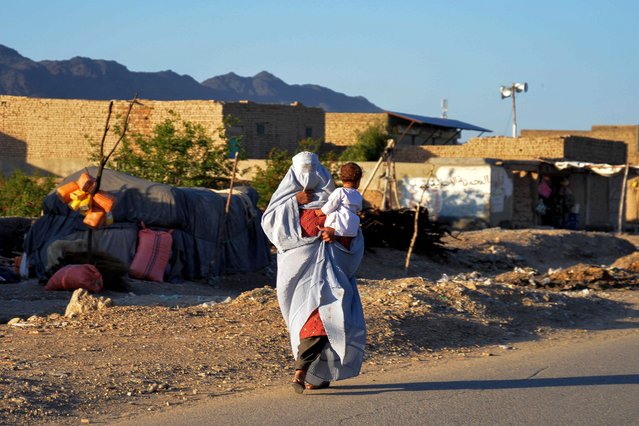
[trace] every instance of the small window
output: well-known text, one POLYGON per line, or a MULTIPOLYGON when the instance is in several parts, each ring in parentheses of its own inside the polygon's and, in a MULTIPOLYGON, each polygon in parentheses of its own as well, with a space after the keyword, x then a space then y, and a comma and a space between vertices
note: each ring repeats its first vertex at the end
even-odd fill
POLYGON ((265 134, 265 123, 256 123, 256 133, 259 137, 260 136, 265 134))
POLYGON ((227 158, 234 158, 236 152, 238 152, 239 154, 240 148, 240 143, 239 139, 235 137, 231 137, 228 141, 229 153, 229 157, 227 158))
POLYGON ((305 129, 305 137, 308 138, 312 138, 313 136, 313 128, 307 126, 305 129))

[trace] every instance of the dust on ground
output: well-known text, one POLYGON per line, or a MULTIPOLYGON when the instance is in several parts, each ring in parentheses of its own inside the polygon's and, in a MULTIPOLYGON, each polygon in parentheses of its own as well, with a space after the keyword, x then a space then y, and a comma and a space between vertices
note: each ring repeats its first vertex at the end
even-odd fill
MULTIPOLYGON (((272 270, 260 273, 229 276, 212 286, 203 283, 163 284, 131 281, 129 293, 100 295, 113 298, 115 306, 71 317, 63 316, 70 293, 44 293, 36 282, 0 286, 0 312, 7 317, 7 309, 18 309, 16 302, 5 304, 10 299, 21 301, 22 319, 0 325, 0 424, 58 423, 73 424, 112 420, 246 390, 284 384, 292 377, 293 367, 287 332, 277 304, 272 270)), ((510 230, 490 229, 446 237, 446 253, 413 256, 406 276, 404 272, 405 252, 383 248, 367 252, 360 268, 358 282, 368 326, 365 370, 391 368, 408 360, 417 362, 452 356, 489 356, 498 348, 507 348, 520 341, 541 339, 558 332, 566 333, 639 326, 638 263, 634 242, 608 234, 552 230, 510 230)))

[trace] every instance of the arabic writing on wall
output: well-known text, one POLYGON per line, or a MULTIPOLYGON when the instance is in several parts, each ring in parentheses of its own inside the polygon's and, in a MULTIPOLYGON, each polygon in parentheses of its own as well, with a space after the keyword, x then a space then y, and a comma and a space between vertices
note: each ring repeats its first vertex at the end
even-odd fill
POLYGON ((486 186, 490 184, 490 178, 489 174, 485 174, 485 175, 477 177, 471 177, 463 176, 455 175, 442 179, 436 177, 428 179, 428 184, 429 188, 435 189, 444 188, 451 186, 463 186, 461 187, 476 186, 481 187, 486 186))
POLYGON ((474 217, 487 218, 491 184, 490 178, 491 174, 490 166, 458 167, 441 167, 437 169, 434 176, 430 178, 405 178, 400 184, 402 195, 401 203, 403 207, 415 207, 421 198, 421 204, 428 208, 431 219, 436 220, 440 217, 474 217), (427 188, 422 197, 422 192, 427 188))

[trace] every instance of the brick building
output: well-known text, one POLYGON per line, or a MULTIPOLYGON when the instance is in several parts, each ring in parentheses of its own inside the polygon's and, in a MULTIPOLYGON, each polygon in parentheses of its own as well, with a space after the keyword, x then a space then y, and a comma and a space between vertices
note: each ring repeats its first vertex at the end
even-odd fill
POLYGON ((356 143, 358 134, 371 126, 378 126, 388 133, 401 145, 415 146, 420 145, 457 145, 463 129, 483 133, 492 131, 474 125, 456 120, 422 116, 388 111, 380 113, 326 113, 326 142, 338 147, 346 147, 356 143))
POLYGON ((395 160, 409 162, 423 162, 435 157, 450 158, 488 158, 506 160, 570 160, 586 162, 616 164, 624 164, 626 157, 626 146, 618 141, 598 139, 582 136, 574 136, 559 135, 553 136, 521 137, 517 138, 503 137, 491 137, 475 138, 462 145, 442 146, 425 145, 416 147, 408 146, 398 146, 395 151, 395 160))
MULTIPOLYGON (((574 136, 584 136, 590 138, 603 140, 623 142, 627 147, 629 165, 639 165, 639 125, 593 125, 590 130, 521 130, 522 137, 546 137, 563 135, 574 136)), ((636 170, 631 169, 626 191, 626 210, 625 214, 626 222, 635 224, 639 223, 639 177, 636 170)), ((625 161, 617 161, 610 164, 624 164, 625 161)))
MULTIPOLYGON (((432 208, 440 208, 448 203, 456 208, 455 213, 467 212, 491 226, 506 224, 517 227, 540 225, 594 229, 610 229, 616 226, 621 194, 621 174, 606 178, 583 168, 560 169, 555 166, 556 162, 572 161, 590 163, 625 164, 628 147, 624 142, 584 136, 560 134, 544 134, 533 137, 527 136, 518 138, 500 137, 475 138, 462 145, 444 146, 398 146, 394 153, 395 162, 437 165, 438 181, 447 182, 439 192, 442 203, 432 208), (549 213, 540 214, 539 186, 543 178, 547 179, 553 195, 544 201, 549 213), (553 213, 561 203, 564 203, 560 218, 553 213), (453 184, 463 186, 456 192, 450 193, 453 184), (566 206, 570 197, 570 208, 566 206), (471 189, 471 183, 478 187, 471 189), (455 197, 451 201, 445 197, 455 197)), ((428 181, 414 176, 403 176, 406 188, 416 188, 428 181)))
POLYGON ((589 131, 569 130, 521 130, 521 136, 525 138, 553 137, 558 136, 580 136, 597 139, 612 141, 619 141, 625 143, 628 148, 628 159, 631 164, 639 164, 639 125, 593 125, 589 131))
MULTIPOLYGON (((102 137, 109 101, 50 99, 9 96, 0 96, 0 171, 8 172, 17 167, 30 171, 38 170, 64 176, 87 165, 87 157, 91 150, 90 141, 98 142, 102 137)), ((265 158, 269 150, 275 147, 293 151, 300 140, 309 137, 324 139, 324 111, 319 108, 306 107, 298 103, 287 105, 268 105, 242 101, 238 102, 224 102, 200 100, 186 101, 166 101, 140 100, 138 105, 133 108, 130 121, 130 133, 149 134, 155 126, 171 116, 170 111, 175 112, 181 119, 202 125, 212 137, 217 138, 218 130, 224 126, 224 118, 233 117, 235 125, 225 130, 231 139, 241 138, 241 144, 249 158, 265 158)), ((118 115, 123 116, 128 106, 128 101, 115 101, 113 119, 118 115)), ((111 132, 105 142, 108 149, 117 139, 111 132)))

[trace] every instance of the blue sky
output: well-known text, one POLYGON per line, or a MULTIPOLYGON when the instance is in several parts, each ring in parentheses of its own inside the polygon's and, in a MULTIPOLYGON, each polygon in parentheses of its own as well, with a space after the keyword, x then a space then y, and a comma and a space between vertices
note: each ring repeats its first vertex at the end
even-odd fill
POLYGON ((249 77, 265 69, 290 84, 316 83, 352 96, 362 95, 383 109, 439 117, 441 98, 449 99, 449 117, 492 129, 495 135, 511 134, 511 100, 499 98, 499 85, 527 81, 530 91, 516 98, 519 129, 589 129, 592 124, 639 124, 639 24, 639 1, 543 1, 373 1, 205 1, 201 0, 111 1, 3 1, 0 17, 0 42, 35 60, 60 60, 78 56, 114 60, 134 71, 172 70, 201 80, 230 72, 249 77))

